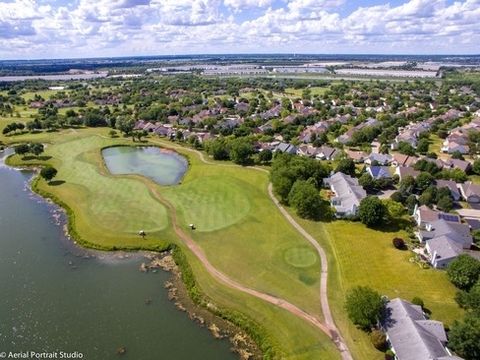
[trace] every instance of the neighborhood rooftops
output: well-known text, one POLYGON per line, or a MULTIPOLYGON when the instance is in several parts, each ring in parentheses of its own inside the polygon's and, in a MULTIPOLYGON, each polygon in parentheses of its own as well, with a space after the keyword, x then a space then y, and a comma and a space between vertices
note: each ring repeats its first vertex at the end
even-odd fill
POLYGON ((446 347, 447 338, 442 322, 431 320, 427 320, 421 307, 410 303, 401 299, 397 298, 388 302, 386 306, 386 316, 382 322, 382 326, 387 333, 387 337, 398 360, 416 360, 459 359, 450 354, 446 347))
POLYGON ((336 210, 337 216, 352 216, 356 215, 361 200, 367 196, 365 190, 359 184, 357 179, 345 174, 341 172, 337 172, 328 178, 324 179, 324 183, 330 186, 331 190, 335 193, 335 196, 331 198, 331 204, 336 210))

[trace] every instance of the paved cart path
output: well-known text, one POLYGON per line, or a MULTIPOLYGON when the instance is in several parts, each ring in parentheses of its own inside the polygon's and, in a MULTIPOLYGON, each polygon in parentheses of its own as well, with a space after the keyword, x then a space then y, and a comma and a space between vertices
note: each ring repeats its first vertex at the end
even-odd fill
MULTIPOLYGON (((344 339, 340 333, 333 319, 328 300, 328 263, 326 253, 315 238, 310 235, 285 209, 274 195, 272 183, 268 183, 268 195, 285 218, 316 250, 321 260, 320 299, 322 311, 325 321, 323 322, 313 315, 306 312, 295 305, 285 300, 247 287, 235 281, 217 269, 210 263, 203 250, 178 224, 176 211, 175 207, 158 193, 157 189, 150 189, 154 194, 164 205, 168 207, 175 233, 201 262, 209 273, 218 280, 227 285, 235 289, 251 295, 277 306, 307 321, 328 335, 334 342, 341 355, 343 360, 354 360, 344 339)), ((226 164, 218 164, 207 160, 202 152, 161 141, 149 140, 152 142, 166 146, 195 152, 203 163, 220 166, 228 166, 235 167, 238 165, 226 164)), ((249 167, 249 168, 268 173, 268 170, 257 167, 249 167)))

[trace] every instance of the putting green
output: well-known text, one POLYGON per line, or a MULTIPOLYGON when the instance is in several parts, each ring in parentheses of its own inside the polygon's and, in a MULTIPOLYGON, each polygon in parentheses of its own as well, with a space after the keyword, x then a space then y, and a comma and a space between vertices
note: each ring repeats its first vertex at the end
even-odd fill
POLYGON ((238 222, 248 214, 251 207, 250 202, 243 189, 241 180, 226 176, 204 176, 179 186, 166 189, 163 193, 166 198, 172 202, 179 211, 183 213, 183 218, 189 223, 194 223, 198 231, 213 231, 230 226, 238 222))
POLYGON ((317 261, 317 256, 314 251, 308 248, 304 247, 295 247, 289 249, 285 251, 284 258, 287 263, 295 267, 301 268, 313 266, 317 261))

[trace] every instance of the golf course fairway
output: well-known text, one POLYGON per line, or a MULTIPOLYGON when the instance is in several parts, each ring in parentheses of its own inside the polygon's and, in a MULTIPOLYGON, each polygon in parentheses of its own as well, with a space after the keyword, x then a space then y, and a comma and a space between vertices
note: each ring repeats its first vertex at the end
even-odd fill
POLYGON ((4 142, 43 142, 46 146, 43 156, 24 160, 16 154, 7 160, 10 165, 53 165, 59 172, 51 184, 36 178, 33 188, 41 194, 50 197, 68 209, 71 229, 75 239, 85 246, 108 250, 123 249, 142 249, 159 250, 167 248, 169 244, 177 244, 185 253, 201 292, 217 306, 245 315, 263 329, 263 337, 256 342, 268 342, 282 358, 301 359, 338 359, 340 356, 333 343, 326 335, 307 322, 280 308, 220 283, 207 272, 201 263, 175 234, 165 201, 173 205, 177 214, 177 226, 196 242, 214 267, 234 281, 256 291, 287 301, 322 321, 319 293, 320 261, 316 252, 284 218, 268 196, 267 189, 269 179, 268 174, 254 169, 205 163, 195 152, 170 145, 189 160, 189 168, 179 185, 162 186, 142 175, 112 175, 105 165, 101 149, 119 145, 159 145, 156 137, 136 144, 127 138, 109 138, 107 129, 70 129, 57 132, 21 135, 5 139, 4 142), (137 234, 142 229, 148 234, 144 239, 137 234), (194 223, 197 229, 191 231, 189 223, 194 223))

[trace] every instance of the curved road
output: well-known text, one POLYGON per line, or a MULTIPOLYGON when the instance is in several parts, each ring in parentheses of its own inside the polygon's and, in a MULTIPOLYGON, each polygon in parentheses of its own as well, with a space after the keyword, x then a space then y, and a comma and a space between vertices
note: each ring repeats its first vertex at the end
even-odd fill
MULTIPOLYGON (((280 298, 249 288, 237 282, 215 268, 209 261, 204 252, 196 242, 179 227, 177 220, 176 208, 158 193, 157 189, 150 189, 154 194, 170 211, 173 226, 175 232, 202 263, 210 274, 225 284, 233 288, 261 299, 288 311, 293 314, 307 321, 328 335, 334 342, 341 355, 343 360, 353 360, 351 353, 345 341, 334 322, 328 300, 327 284, 328 282, 328 263, 326 254, 324 250, 315 239, 299 224, 294 219, 285 209, 274 195, 272 183, 268 184, 268 195, 285 218, 316 250, 321 260, 320 298, 322 311, 325 319, 325 323, 321 322, 317 317, 306 312, 289 302, 280 298)), ((166 146, 175 148, 179 148, 194 152, 200 157, 201 161, 207 164, 234 167, 238 165, 223 164, 219 164, 208 161, 200 151, 183 147, 176 146, 168 143, 149 140, 152 142, 166 146)), ((255 167, 249 167, 249 168, 269 173, 266 169, 255 167)))

